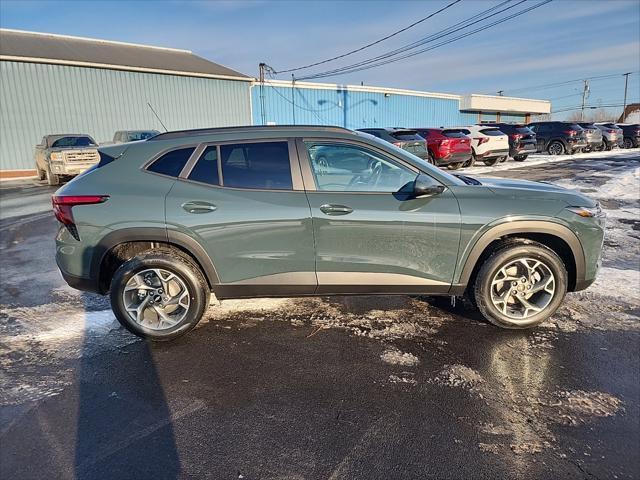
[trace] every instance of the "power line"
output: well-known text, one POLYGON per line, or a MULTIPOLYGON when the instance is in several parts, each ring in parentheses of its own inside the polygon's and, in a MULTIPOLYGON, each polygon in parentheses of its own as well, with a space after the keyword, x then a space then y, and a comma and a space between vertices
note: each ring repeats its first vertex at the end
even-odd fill
POLYGON ((403 53, 444 37, 464 28, 468 27, 492 17, 512 8, 527 0, 522 0, 518 3, 490 15, 486 15, 500 8, 513 0, 506 0, 501 3, 483 11, 475 15, 457 23, 435 33, 411 43, 390 51, 384 53, 380 55, 349 65, 337 68, 328 72, 334 73, 368 64, 376 61, 386 59, 398 54, 403 53))
POLYGON ((455 0, 444 7, 399 30, 396 31, 382 38, 363 46, 340 55, 331 58, 295 68, 277 71, 277 74, 293 72, 323 64, 343 58, 371 47, 389 39, 401 33, 402 33, 444 11, 463 0, 455 0))
MULTIPOLYGON (((505 92, 512 93, 524 91, 528 91, 546 89, 584 81, 585 80, 595 80, 612 78, 617 77, 624 75, 623 72, 619 74, 612 74, 582 78, 575 79, 552 83, 532 86, 515 89, 504 89, 505 92)), ((633 72, 628 72, 631 74, 638 73, 638 70, 633 72)))
MULTIPOLYGON (((365 70, 387 64, 392 63, 432 50, 482 31, 521 15, 551 2, 553 0, 545 0, 533 6, 522 10, 494 22, 458 36, 427 48, 418 51, 375 63, 371 63, 357 68, 354 65, 335 70, 300 78, 303 79, 321 78, 335 75, 338 73, 353 73, 359 71, 365 70)), ((467 27, 462 28, 449 32, 442 36, 448 35, 467 27)), ((515 5, 518 5, 526 0, 523 0, 515 5)), ((440 39, 436 37, 434 40, 440 39)))

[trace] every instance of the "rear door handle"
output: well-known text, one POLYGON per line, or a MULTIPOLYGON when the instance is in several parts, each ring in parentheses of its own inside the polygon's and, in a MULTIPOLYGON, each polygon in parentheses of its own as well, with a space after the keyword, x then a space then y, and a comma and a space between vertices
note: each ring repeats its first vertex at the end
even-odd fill
POLYGON ((336 216, 341 215, 346 215, 352 213, 353 209, 347 206, 341 205, 330 204, 327 204, 320 206, 320 209, 324 214, 336 216))
POLYGON ((181 204, 182 208, 189 213, 198 214, 213 212, 217 209, 216 205, 212 204, 208 202, 200 201, 191 201, 181 204))

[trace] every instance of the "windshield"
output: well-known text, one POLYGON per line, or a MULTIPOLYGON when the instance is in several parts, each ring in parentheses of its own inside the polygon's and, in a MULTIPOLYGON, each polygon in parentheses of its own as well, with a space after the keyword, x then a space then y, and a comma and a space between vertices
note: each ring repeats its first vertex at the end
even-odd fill
POLYGON ((145 140, 153 137, 159 134, 159 132, 157 131, 137 131, 135 132, 129 132, 127 136, 127 140, 130 141, 136 141, 145 140))
POLYGON ((94 140, 90 137, 86 136, 68 136, 57 139, 51 146, 53 148, 78 147, 82 147, 95 146, 96 144, 94 140))
POLYGON ((456 185, 463 185, 466 183, 458 178, 432 165, 426 161, 391 143, 387 142, 365 132, 355 131, 356 134, 380 146, 384 149, 392 149, 398 157, 405 159, 408 162, 415 165, 425 172, 434 172, 436 178, 443 177, 451 184, 456 185))

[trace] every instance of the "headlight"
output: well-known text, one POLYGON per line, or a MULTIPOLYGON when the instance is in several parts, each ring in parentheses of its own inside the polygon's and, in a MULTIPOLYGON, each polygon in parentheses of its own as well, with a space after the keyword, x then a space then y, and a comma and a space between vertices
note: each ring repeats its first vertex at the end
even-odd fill
POLYGON ((63 153, 61 152, 52 152, 50 155, 50 160, 53 161, 62 161, 63 159, 63 153))
POLYGON ((604 217, 605 214, 598 203, 595 207, 568 207, 567 209, 572 212, 580 216, 585 218, 596 217, 604 217))

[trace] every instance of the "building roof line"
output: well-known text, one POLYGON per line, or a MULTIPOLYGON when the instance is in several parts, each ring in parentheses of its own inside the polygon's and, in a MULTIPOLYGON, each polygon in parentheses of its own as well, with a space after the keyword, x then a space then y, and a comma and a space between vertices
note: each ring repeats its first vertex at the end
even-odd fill
POLYGON ((98 39, 86 37, 40 32, 29 31, 16 29, 0 28, 0 32, 16 33, 34 35, 44 37, 49 37, 85 41, 97 43, 144 48, 174 52, 186 53, 193 54, 193 52, 189 50, 140 44, 118 41, 98 39))
POLYGON ((69 60, 49 59, 47 58, 0 55, 0 61, 12 61, 26 63, 34 63, 49 64, 67 66, 88 67, 93 68, 158 74, 183 76, 201 78, 208 78, 226 80, 244 81, 249 82, 254 80, 249 77, 230 76, 219 74, 212 74, 195 72, 172 70, 143 67, 97 63, 69 60))

